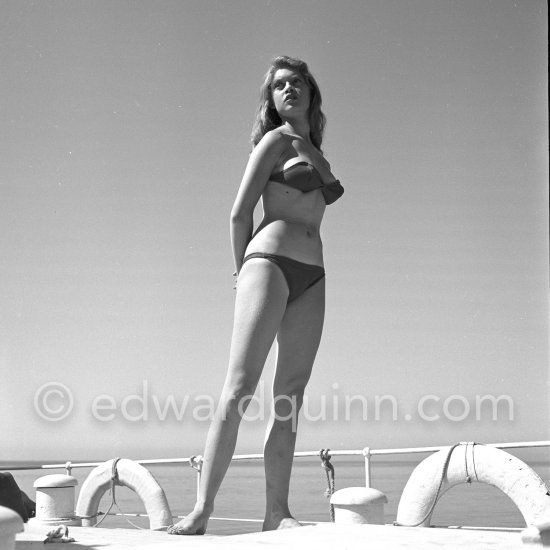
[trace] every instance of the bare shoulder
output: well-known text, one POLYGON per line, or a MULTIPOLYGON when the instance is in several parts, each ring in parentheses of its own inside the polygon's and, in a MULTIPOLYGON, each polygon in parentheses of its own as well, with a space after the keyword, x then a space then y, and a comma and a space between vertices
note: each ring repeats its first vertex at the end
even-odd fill
POLYGON ((283 154, 291 145, 292 141, 285 133, 278 128, 267 132, 253 150, 251 157, 264 161, 273 166, 283 154))
POLYGON ((255 149, 259 148, 262 150, 269 150, 274 149, 281 153, 291 144, 291 138, 279 127, 267 132, 260 141, 257 145, 255 149))

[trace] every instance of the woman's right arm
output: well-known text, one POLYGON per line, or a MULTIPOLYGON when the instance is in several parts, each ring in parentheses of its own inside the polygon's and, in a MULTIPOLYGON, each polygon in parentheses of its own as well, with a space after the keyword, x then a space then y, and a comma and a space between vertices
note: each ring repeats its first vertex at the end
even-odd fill
POLYGON ((285 138, 280 132, 275 130, 267 133, 253 150, 250 156, 231 212, 230 225, 230 233, 236 272, 240 273, 246 248, 252 237, 253 225, 253 215, 254 209, 260 198, 272 172, 274 167, 287 146, 285 138))

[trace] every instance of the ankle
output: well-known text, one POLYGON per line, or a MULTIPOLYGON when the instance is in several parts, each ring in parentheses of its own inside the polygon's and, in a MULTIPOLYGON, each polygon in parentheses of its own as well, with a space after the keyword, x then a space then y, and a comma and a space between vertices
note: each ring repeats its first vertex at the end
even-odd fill
POLYGON ((292 516, 289 509, 288 504, 284 504, 280 505, 273 504, 266 507, 266 517, 287 518, 292 516))
POLYGON ((214 504, 213 502, 209 502, 197 501, 194 508, 194 511, 198 513, 203 514, 211 515, 214 509, 214 504))

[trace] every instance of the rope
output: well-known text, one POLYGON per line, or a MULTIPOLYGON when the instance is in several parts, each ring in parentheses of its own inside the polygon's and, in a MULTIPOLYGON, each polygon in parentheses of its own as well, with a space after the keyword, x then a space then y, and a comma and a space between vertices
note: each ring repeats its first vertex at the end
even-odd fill
POLYGON ((136 529, 145 530, 144 528, 137 525, 130 521, 125 513, 121 509, 116 501, 115 490, 116 485, 120 485, 119 480, 117 468, 117 463, 122 459, 118 458, 113 459, 110 486, 111 502, 107 511, 103 515, 103 516, 93 527, 98 527, 109 514, 114 505, 116 506, 121 516, 131 525, 136 529))
POLYGON ((465 482, 471 485, 472 481, 472 474, 468 468, 468 449, 471 444, 471 465, 473 469, 473 475, 475 476, 475 480, 479 481, 476 468, 475 459, 475 446, 478 444, 474 441, 470 442, 461 442, 461 445, 465 445, 465 467, 466 477, 465 482))
POLYGON ((202 470, 202 465, 203 459, 202 455, 194 455, 189 458, 189 465, 200 473, 202 470))
POLYGON ((55 527, 47 533, 46 537, 43 541, 44 544, 49 543, 68 543, 75 542, 75 539, 73 537, 69 537, 69 531, 67 525, 60 525, 55 527))
POLYGON ((474 442, 472 442, 472 462, 474 473, 477 482, 478 481, 479 483, 479 480, 476 468, 475 459, 475 447, 476 443, 474 442))
MULTIPOLYGON (((325 491, 325 496, 330 499, 335 490, 335 475, 334 466, 330 463, 331 456, 329 453, 330 449, 320 449, 319 454, 321 461, 321 466, 325 471, 327 479, 327 488, 325 491)), ((330 516, 331 523, 335 521, 334 514, 334 506, 331 504, 329 504, 330 516)))
MULTIPOLYGON (((428 519, 432 513, 438 500, 439 496, 448 468, 452 454, 455 448, 463 444, 461 443, 457 443, 450 447, 447 453, 442 469, 439 483, 437 491, 428 511, 422 519, 418 523, 411 525, 403 525, 397 522, 394 522, 393 526, 418 527, 428 519)), ((467 475, 467 480, 469 477, 467 475)))
MULTIPOLYGON (((466 480, 465 478, 466 483, 471 484, 472 482, 472 477, 469 472, 468 467, 468 448, 470 444, 469 442, 465 442, 465 454, 464 456, 465 464, 466 480)), ((471 443, 472 446, 472 454, 473 456, 473 452, 475 443, 471 443)), ((475 469, 475 464, 474 467, 475 469)))

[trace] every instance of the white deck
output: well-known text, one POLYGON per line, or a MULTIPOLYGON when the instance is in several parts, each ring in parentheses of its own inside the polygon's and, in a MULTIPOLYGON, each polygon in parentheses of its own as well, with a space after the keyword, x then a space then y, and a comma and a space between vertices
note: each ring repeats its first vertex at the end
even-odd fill
POLYGON ((76 539, 74 543, 55 543, 44 546, 43 541, 49 528, 35 524, 25 526, 25 532, 16 536, 16 550, 44 549, 49 550, 74 550, 78 549, 117 550, 135 549, 144 550, 179 548, 204 550, 221 548, 256 549, 260 546, 264 548, 307 549, 311 548, 333 550, 358 549, 378 550, 443 548, 447 550, 458 549, 493 549, 503 550, 540 548, 539 545, 522 544, 520 531, 397 527, 389 525, 340 525, 328 523, 322 523, 317 525, 285 530, 228 536, 207 535, 200 537, 174 536, 161 532, 142 530, 69 527, 69 534, 76 539))

